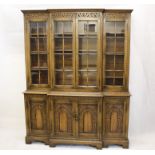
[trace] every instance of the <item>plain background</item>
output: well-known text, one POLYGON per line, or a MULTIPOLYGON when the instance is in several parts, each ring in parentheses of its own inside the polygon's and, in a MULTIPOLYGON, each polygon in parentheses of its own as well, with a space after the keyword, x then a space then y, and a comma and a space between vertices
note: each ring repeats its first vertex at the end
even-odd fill
MULTIPOLYGON (((30 145, 26 145, 24 140, 26 131, 25 130, 25 120, 24 101, 22 92, 26 89, 25 64, 24 37, 23 16, 20 10, 25 9, 69 8, 117 8, 121 9, 125 8, 134 9, 132 14, 131 27, 130 73, 130 82, 129 86, 131 95, 129 126, 129 131, 130 149, 155 149, 155 77, 155 17, 155 5, 126 5, 94 4, 90 2, 82 5, 82 0, 79 0, 79 3, 67 4, 46 4, 39 5, 35 4, 27 5, 29 4, 0 5, 0 91, 0 149, 51 149, 47 146, 39 143, 34 143, 30 145)), ((58 146, 52 149, 60 150, 65 149, 91 149, 95 149, 87 146, 58 146)))

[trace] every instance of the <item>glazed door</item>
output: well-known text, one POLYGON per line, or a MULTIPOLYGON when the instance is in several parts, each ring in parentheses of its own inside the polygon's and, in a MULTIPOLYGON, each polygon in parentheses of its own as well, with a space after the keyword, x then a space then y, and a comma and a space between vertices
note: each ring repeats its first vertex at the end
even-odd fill
POLYGON ((129 25, 127 16, 124 15, 126 14, 110 14, 110 13, 105 15, 104 24, 104 38, 103 36, 104 41, 105 67, 105 71, 104 75, 105 75, 104 83, 104 87, 105 89, 118 90, 118 91, 127 89, 128 79, 128 72, 129 50, 128 40, 129 38, 129 25))
POLYGON ((54 61, 53 59, 54 65, 54 74, 53 72, 54 78, 54 87, 57 88, 72 88, 74 87, 75 79, 74 81, 75 75, 74 62, 75 64, 74 55, 75 44, 74 37, 75 37, 74 28, 75 24, 73 19, 68 18, 60 19, 58 18, 53 20, 53 29, 54 31, 52 32, 54 40, 53 49, 53 54, 54 61))
POLYGON ((74 134, 74 124, 73 113, 74 109, 73 105, 74 101, 70 98, 60 97, 56 98, 56 97, 52 99, 52 104, 51 104, 53 111, 52 109, 52 114, 51 119, 52 117, 52 122, 53 136, 60 137, 72 137, 74 134))
POLYGON ((77 103, 78 115, 78 119, 77 117, 78 125, 78 136, 81 138, 99 138, 100 136, 100 130, 99 126, 101 125, 101 101, 100 99, 88 98, 79 98, 78 105, 77 103))
POLYGON ((100 66, 99 68, 100 58, 100 33, 100 20, 96 18, 91 18, 93 19, 88 18, 82 19, 79 18, 77 23, 77 37, 76 44, 77 42, 77 47, 76 68, 76 76, 77 74, 76 84, 78 88, 87 89, 99 89, 99 82, 100 76, 99 72, 100 66))
POLYGON ((28 81, 27 82, 28 88, 35 88, 42 87, 40 88, 46 87, 50 87, 51 82, 50 81, 50 76, 49 72, 50 68, 49 61, 49 37, 49 19, 48 15, 43 16, 41 15, 37 16, 33 16, 27 17, 25 21, 26 29, 26 34, 25 38, 26 44, 26 52, 27 50, 26 58, 26 62, 28 65, 26 69, 27 71, 27 77, 28 81))
POLYGON ((36 134, 47 134, 48 126, 47 116, 48 110, 46 99, 46 96, 40 95, 26 95, 25 98, 25 104, 27 108, 26 109, 27 121, 28 131, 31 135, 31 133, 36 134))
POLYGON ((126 136, 127 131, 128 113, 128 100, 125 96, 124 99, 122 96, 121 98, 117 97, 109 97, 111 98, 106 97, 104 100, 104 122, 103 122, 105 126, 105 132, 104 137, 122 137, 126 136))

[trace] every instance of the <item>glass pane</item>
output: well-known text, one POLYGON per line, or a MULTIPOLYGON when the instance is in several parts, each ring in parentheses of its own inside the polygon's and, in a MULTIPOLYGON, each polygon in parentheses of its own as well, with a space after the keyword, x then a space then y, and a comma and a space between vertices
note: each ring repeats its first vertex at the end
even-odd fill
POLYGON ((72 70, 72 54, 64 54, 64 67, 65 69, 69 69, 72 70))
POLYGON ((47 54, 40 54, 39 59, 40 57, 40 67, 47 67, 47 54))
POLYGON ((81 85, 86 86, 87 86, 87 72, 83 71, 79 71, 79 83, 78 81, 79 85, 83 86, 81 85))
POLYGON ((125 22, 119 21, 117 21, 116 24, 116 36, 122 36, 120 37, 124 36, 125 30, 125 22))
POLYGON ((116 78, 115 81, 115 85, 123 85, 123 78, 116 78))
POLYGON ((72 81, 73 75, 72 71, 65 71, 64 74, 64 84, 67 85, 72 85, 72 81))
POLYGON ((34 35, 38 34, 37 33, 37 22, 30 22, 30 33, 34 35))
POLYGON ((106 35, 107 37, 110 36, 108 37, 113 36, 114 38, 115 34, 115 22, 106 22, 106 26, 105 24, 106 28, 106 35))
POLYGON ((38 41, 37 38, 31 38, 30 41, 30 47, 31 51, 37 51, 38 42, 36 41, 38 41))
POLYGON ((32 80, 32 84, 39 84, 39 71, 33 71, 31 72, 32 80))
POLYGON ((115 48, 115 38, 106 38, 106 52, 114 52, 115 48))
POLYGON ((63 48, 63 46, 62 43, 63 45, 62 38, 55 38, 55 49, 58 50, 62 50, 63 48))
POLYGON ((39 51, 46 51, 47 49, 47 45, 46 38, 39 38, 39 51))
POLYGON ((31 67, 38 67, 38 55, 36 54, 32 54, 31 57, 31 67))
POLYGON ((111 78, 115 77, 114 76, 114 72, 112 71, 106 71, 106 77, 111 78))
POLYGON ((87 54, 79 54, 79 69, 83 70, 87 70, 87 54))
POLYGON ((38 22, 38 30, 39 34, 46 34, 46 22, 38 22))
POLYGON ((95 21, 89 21, 88 24, 88 29, 87 27, 88 30, 87 31, 91 33, 94 33, 95 32, 96 34, 97 30, 97 22, 95 21))
POLYGON ((106 22, 106 26, 105 24, 106 30, 106 52, 109 52, 110 55, 106 55, 106 69, 108 70, 110 70, 105 72, 106 76, 105 83, 107 85, 123 85, 124 71, 124 58, 123 51, 124 53, 125 31, 125 22, 119 21, 114 21, 112 22, 106 22), (114 53, 115 51, 117 55, 112 54, 114 53))
POLYGON ((62 69, 63 67, 63 58, 62 54, 56 54, 55 57, 55 68, 58 69, 62 69))
POLYGON ((79 50, 87 50, 87 39, 85 38, 79 38, 79 50))
POLYGON ((89 52, 88 57, 88 68, 91 69, 95 69, 96 71, 97 63, 97 57, 96 53, 92 53, 90 54, 89 52))
POLYGON ((70 21, 65 21, 64 24, 64 33, 71 33, 72 31, 72 22, 70 21))
POLYGON ((72 38, 64 38, 64 49, 67 50, 72 50, 72 38))
POLYGON ((96 80, 97 72, 96 71, 92 71, 90 72, 89 70, 88 75, 88 86, 96 86, 96 80))
POLYGON ((115 69, 119 70, 123 70, 124 68, 124 56, 122 55, 118 55, 117 54, 116 59, 115 69))
POLYGON ((115 79, 111 78, 106 78, 105 80, 105 84, 108 85, 113 85, 113 80, 115 79))
POLYGON ((55 31, 54 29, 55 33, 62 34, 63 32, 63 26, 62 22, 57 21, 55 22, 54 23, 55 31))
POLYGON ((113 70, 114 68, 114 56, 112 55, 107 55, 106 58, 106 69, 109 70, 113 70))
POLYGON ((95 38, 88 38, 88 49, 91 50, 96 50, 97 48, 97 39, 95 38))
POLYGON ((116 52, 124 52, 124 38, 116 38, 116 52))
POLYGON ((41 70, 40 73, 40 84, 48 84, 48 70, 41 70))
POLYGON ((55 75, 55 79, 56 85, 63 85, 63 72, 61 71, 56 71, 55 75))
POLYGON ((115 71, 115 77, 119 78, 117 77, 123 77, 123 71, 115 71))
POLYGON ((79 21, 78 28, 80 34, 83 34, 87 32, 87 21, 79 21))

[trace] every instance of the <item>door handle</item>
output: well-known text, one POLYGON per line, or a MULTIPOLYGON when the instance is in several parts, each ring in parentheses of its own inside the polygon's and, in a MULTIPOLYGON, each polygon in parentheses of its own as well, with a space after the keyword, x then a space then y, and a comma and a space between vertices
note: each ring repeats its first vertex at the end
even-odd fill
POLYGON ((77 122, 79 119, 79 117, 77 113, 74 113, 74 118, 77 122))

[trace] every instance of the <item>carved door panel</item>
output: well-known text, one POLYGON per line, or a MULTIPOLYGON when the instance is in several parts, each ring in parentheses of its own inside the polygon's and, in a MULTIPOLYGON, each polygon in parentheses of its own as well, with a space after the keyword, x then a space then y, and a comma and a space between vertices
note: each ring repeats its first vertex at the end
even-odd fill
POLYGON ((78 107, 78 133, 81 138, 99 138, 99 125, 101 120, 100 115, 101 104, 99 99, 89 98, 85 99, 83 98, 79 98, 78 107))
POLYGON ((109 98, 105 98, 105 116, 105 136, 108 137, 121 137, 125 136, 127 116, 127 102, 126 98, 117 98, 111 97, 109 98))
POLYGON ((27 109, 27 119, 29 118, 28 124, 30 133, 37 134, 43 134, 47 133, 47 107, 46 96, 36 95, 30 95, 32 96, 27 96, 27 100, 26 104, 28 108, 27 109))
POLYGON ((73 136, 73 130, 74 132, 73 123, 73 103, 72 99, 68 98, 58 97, 60 98, 55 98, 51 101, 53 101, 52 105, 53 103, 53 112, 54 118, 53 123, 54 136, 60 136, 64 137, 73 136))

